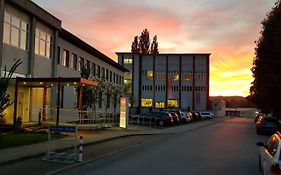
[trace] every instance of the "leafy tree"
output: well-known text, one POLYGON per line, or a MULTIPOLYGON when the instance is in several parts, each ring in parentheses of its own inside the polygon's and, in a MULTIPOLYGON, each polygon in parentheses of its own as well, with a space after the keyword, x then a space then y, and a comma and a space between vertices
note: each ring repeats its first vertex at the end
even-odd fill
POLYGON ((137 36, 134 37, 134 41, 132 42, 131 51, 132 53, 139 54, 157 54, 159 53, 158 48, 157 36, 156 35, 153 37, 153 41, 150 46, 150 42, 149 31, 146 29, 145 28, 139 37, 137 36))
MULTIPOLYGON (((94 99, 92 91, 92 87, 86 86, 83 87, 82 105, 83 107, 88 106, 90 106, 93 102, 94 99)), ((81 73, 80 73, 82 78, 89 79, 91 73, 89 69, 88 70, 86 64, 81 66, 81 73)))
POLYGON ((7 75, 6 67, 5 65, 4 72, 4 76, 2 77, 0 77, 0 126, 4 124, 5 124, 5 118, 4 118, 6 114, 4 111, 11 105, 13 104, 13 101, 11 101, 11 97, 10 96, 7 92, 8 86, 10 85, 10 81, 14 72, 17 68, 22 62, 19 60, 17 60, 13 65, 10 70, 8 74, 7 75))
POLYGON ((275 117, 281 118, 281 68, 280 70, 281 64, 281 7, 280 0, 278 0, 273 7, 271 11, 267 14, 266 18, 262 22, 262 28, 261 35, 258 41, 256 41, 255 56, 253 62, 253 66, 251 70, 253 74, 254 80, 250 89, 250 95, 246 98, 250 101, 256 104, 259 109, 266 113, 272 113, 275 117))

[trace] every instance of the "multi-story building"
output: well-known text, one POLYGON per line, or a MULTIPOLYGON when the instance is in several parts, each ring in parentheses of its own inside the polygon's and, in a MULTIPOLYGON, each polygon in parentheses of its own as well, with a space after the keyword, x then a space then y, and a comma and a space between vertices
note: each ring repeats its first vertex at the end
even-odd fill
MULTIPOLYGON (((14 77, 31 78, 31 82, 37 78, 55 78, 62 77, 67 78, 80 77, 81 66, 86 65, 87 69, 91 70, 91 76, 93 79, 100 78, 104 78, 108 81, 118 85, 122 84, 123 76, 125 69, 110 58, 66 30, 62 28, 60 20, 40 7, 30 0, 0 0, 0 42, 0 59, 1 77, 3 77, 5 65, 8 71, 16 60, 20 59, 22 63, 15 72, 14 77)), ((55 84, 48 82, 39 82, 43 86, 45 83, 45 88, 36 88, 36 85, 30 86, 22 82, 16 91, 14 84, 8 90, 13 100, 15 92, 18 94, 15 115, 14 110, 12 105, 6 110, 6 121, 10 123, 14 120, 12 116, 20 116, 24 122, 34 121, 38 120, 38 112, 42 107, 48 106, 49 108, 56 107, 57 96, 57 89, 53 87, 48 87, 55 84), (46 97, 46 100, 41 99, 46 97)), ((66 81, 64 86, 61 87, 61 99, 59 103, 60 107, 66 109, 72 109, 77 106, 77 92, 75 87, 69 85, 66 81)), ((103 103, 97 107, 97 111, 104 111, 105 107, 103 103)), ((107 111, 113 111, 113 106, 106 106, 107 111)))
POLYGON ((124 84, 130 85, 132 94, 131 106, 133 111, 140 112, 144 112, 148 110, 153 110, 167 108, 175 108, 193 111, 200 111, 208 109, 209 95, 209 59, 210 55, 209 53, 205 54, 202 53, 198 54, 193 53, 189 54, 170 54, 142 55, 123 52, 117 52, 118 58, 118 63, 131 71, 124 74, 124 84))

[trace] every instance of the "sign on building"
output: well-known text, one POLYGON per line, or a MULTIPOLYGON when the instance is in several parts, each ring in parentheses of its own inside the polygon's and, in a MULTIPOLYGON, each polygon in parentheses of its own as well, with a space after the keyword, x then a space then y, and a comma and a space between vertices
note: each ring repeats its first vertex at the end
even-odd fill
POLYGON ((128 126, 128 99, 125 97, 121 97, 120 100, 120 120, 119 127, 123 128, 127 128, 128 126))

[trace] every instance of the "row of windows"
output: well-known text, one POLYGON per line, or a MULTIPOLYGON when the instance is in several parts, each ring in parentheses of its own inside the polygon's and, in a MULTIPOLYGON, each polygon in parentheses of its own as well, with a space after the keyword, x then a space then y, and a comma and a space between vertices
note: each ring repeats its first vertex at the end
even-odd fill
POLYGON ((7 12, 5 12, 4 17, 4 27, 3 38, 3 42, 25 50, 28 50, 28 41, 29 31, 29 27, 28 23, 21 19, 7 12))
MULTIPOLYGON (((151 85, 143 85, 142 88, 143 91, 151 91, 153 90, 153 86, 151 85)), ((166 90, 166 86, 160 85, 156 85, 155 87, 155 91, 164 91, 166 90)), ((194 90, 196 91, 200 91, 202 92, 206 91, 206 87, 204 86, 195 86, 194 90)), ((192 86, 182 86, 181 89, 182 87, 182 91, 188 92, 186 91, 192 91, 192 86)), ((179 91, 180 87, 179 89, 179 86, 171 86, 171 90, 174 91, 179 91)))
MULTIPOLYGON (((178 81, 180 80, 180 76, 179 71, 168 71, 168 78, 169 80, 178 81)), ((192 72, 193 71, 182 71, 181 80, 189 81, 192 80, 193 75, 192 72)), ((153 70, 144 70, 142 71, 143 77, 147 80, 153 80, 154 74, 153 75, 153 70)), ((166 80, 166 72, 164 71, 155 71, 155 80, 166 80)), ((200 71, 202 72, 195 72, 195 80, 206 80, 206 72, 200 71)))
POLYGON ((86 69, 90 70, 93 77, 99 78, 103 78, 107 81, 122 85, 121 84, 123 83, 123 78, 122 76, 100 66, 95 63, 91 62, 91 61, 86 59, 86 64, 84 58, 79 56, 79 57, 74 53, 71 54, 71 57, 69 51, 65 49, 63 49, 62 53, 62 57, 59 55, 61 54, 60 47, 58 47, 58 64, 76 70, 81 71, 82 66, 85 66, 86 69))
MULTIPOLYGON (((177 99, 168 99, 168 108, 178 108, 179 106, 179 100, 177 99)), ((153 101, 153 99, 141 99, 141 106, 144 107, 152 107, 153 101)), ((159 101, 155 102, 155 108, 164 108, 165 106, 165 102, 164 102, 159 101)))

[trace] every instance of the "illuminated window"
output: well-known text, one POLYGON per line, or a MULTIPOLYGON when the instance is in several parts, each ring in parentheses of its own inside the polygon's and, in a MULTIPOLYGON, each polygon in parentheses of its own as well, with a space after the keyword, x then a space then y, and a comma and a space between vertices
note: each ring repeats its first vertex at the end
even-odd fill
POLYGON ((175 99, 169 99, 168 102, 168 108, 178 108, 179 106, 179 101, 175 99))
POLYGON ((144 107, 152 107, 152 101, 153 103, 152 99, 141 99, 141 106, 144 107))
POLYGON ((70 65, 71 68, 75 70, 77 69, 77 55, 73 53, 72 53, 70 65))
POLYGON ((52 35, 38 28, 36 28, 35 37, 35 54, 36 54, 49 58, 51 58, 52 54, 51 56, 53 38, 52 35))
POLYGON ((5 12, 4 17, 4 24, 3 39, 4 43, 9 44, 22 49, 26 50, 28 49, 27 45, 28 37, 28 25, 26 22, 19 18, 10 14, 7 12, 5 12))
POLYGON ((62 66, 70 67, 69 66, 69 51, 64 49, 63 52, 62 62, 62 66))
POLYGON ((153 71, 152 70, 148 70, 146 73, 147 78, 149 79, 153 79, 153 71))
POLYGON ((124 64, 132 64, 132 59, 130 58, 124 58, 124 64))
POLYGON ((163 102, 156 102, 155 105, 156 108, 165 108, 165 103, 163 102))

